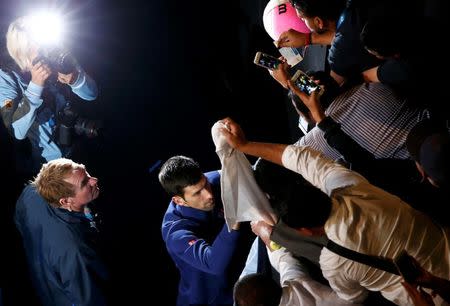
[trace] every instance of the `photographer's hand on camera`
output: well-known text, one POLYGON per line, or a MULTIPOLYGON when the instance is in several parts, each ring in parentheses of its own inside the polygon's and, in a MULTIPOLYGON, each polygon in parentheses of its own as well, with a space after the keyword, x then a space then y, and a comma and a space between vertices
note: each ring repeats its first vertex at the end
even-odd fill
POLYGON ((47 65, 42 61, 38 61, 37 63, 33 65, 30 72, 31 72, 31 81, 35 84, 43 87, 48 78, 52 75, 52 71, 48 65, 47 65))
POLYGON ((67 74, 59 73, 58 71, 58 81, 61 83, 65 84, 70 85, 74 84, 78 77, 79 73, 77 70, 76 70, 71 73, 67 74))

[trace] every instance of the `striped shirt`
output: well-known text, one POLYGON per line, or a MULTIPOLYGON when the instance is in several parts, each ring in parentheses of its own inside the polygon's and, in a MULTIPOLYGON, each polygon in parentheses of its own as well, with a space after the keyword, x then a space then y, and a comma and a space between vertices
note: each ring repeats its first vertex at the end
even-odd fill
MULTIPOLYGON (((341 125, 342 130, 355 140, 361 146, 373 154, 377 158, 387 158, 408 159, 409 155, 405 143, 407 135, 415 124, 429 117, 429 111, 409 104, 406 99, 401 99, 388 87, 380 83, 369 83, 354 87, 339 96, 330 104, 325 113, 341 125)), ((329 146, 324 137, 324 133, 316 126, 294 145, 308 146, 318 150, 331 159, 338 159, 342 155, 329 146)))

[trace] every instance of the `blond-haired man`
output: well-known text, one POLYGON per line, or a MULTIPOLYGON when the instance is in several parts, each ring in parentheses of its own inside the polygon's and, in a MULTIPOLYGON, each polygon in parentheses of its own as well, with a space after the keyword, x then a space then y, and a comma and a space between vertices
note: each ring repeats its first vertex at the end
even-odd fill
POLYGON ((17 202, 15 214, 15 223, 22 237, 33 284, 43 305, 105 305, 104 290, 107 278, 107 270, 97 255, 96 246, 96 239, 97 231, 94 220, 90 215, 87 205, 99 196, 98 179, 89 175, 84 165, 76 163, 69 159, 59 158, 44 164, 36 177, 23 191, 17 202))

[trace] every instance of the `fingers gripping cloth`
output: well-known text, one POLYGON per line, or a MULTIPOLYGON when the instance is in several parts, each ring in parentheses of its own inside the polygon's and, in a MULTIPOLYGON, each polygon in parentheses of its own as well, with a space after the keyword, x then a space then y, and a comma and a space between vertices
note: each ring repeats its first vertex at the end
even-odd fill
POLYGON ((230 147, 221 133, 219 129, 228 128, 220 121, 214 124, 212 128, 212 137, 216 148, 216 152, 222 164, 220 180, 221 180, 221 196, 224 207, 225 219, 229 230, 234 223, 238 222, 263 220, 271 224, 275 224, 277 219, 266 196, 259 187, 254 179, 252 167, 244 154, 230 147))

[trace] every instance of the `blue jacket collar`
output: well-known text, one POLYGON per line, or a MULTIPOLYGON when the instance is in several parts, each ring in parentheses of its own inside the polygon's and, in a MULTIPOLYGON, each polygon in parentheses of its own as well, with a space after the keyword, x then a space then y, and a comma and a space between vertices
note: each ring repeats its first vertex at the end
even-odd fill
POLYGON ((183 216, 188 218, 195 219, 201 221, 207 221, 211 216, 211 212, 213 211, 205 211, 190 207, 178 205, 174 203, 172 204, 175 205, 175 209, 183 216))
POLYGON ((68 223, 74 223, 89 222, 89 220, 85 215, 84 213, 80 212, 69 211, 65 209, 61 208, 57 208, 51 207, 49 206, 55 215, 57 217, 68 223))

